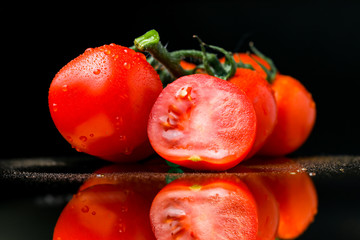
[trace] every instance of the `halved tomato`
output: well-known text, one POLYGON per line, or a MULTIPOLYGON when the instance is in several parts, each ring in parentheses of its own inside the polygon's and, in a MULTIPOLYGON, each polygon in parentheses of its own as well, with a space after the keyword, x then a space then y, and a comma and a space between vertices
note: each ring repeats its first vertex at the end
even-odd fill
POLYGON ((215 77, 203 74, 195 74, 179 78, 165 88, 156 101, 151 112, 148 124, 148 134, 151 144, 156 152, 166 159, 179 165, 195 169, 226 170, 236 165, 244 159, 250 150, 254 142, 256 131, 256 117, 253 105, 245 93, 233 84, 215 77))

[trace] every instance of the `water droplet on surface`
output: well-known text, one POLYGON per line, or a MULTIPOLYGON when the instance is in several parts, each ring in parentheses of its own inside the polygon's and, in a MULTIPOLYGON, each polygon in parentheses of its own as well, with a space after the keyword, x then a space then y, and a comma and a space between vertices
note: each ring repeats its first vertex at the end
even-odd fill
POLYGON ((99 69, 97 69, 92 72, 96 75, 100 74, 101 70, 99 69))
POLYGON ((126 49, 124 49, 124 52, 127 53, 129 51, 126 49))
POLYGON ((88 136, 93 137, 94 137, 94 134, 92 133, 88 136))
POLYGON ((130 69, 130 67, 131 67, 129 63, 125 62, 123 63, 125 64, 123 64, 125 68, 126 69, 130 69))
POLYGON ((93 210, 91 214, 93 215, 96 215, 96 212, 94 211, 93 210))
POLYGON ((119 141, 126 141, 127 138, 126 135, 120 135, 119 139, 121 140, 119 141))
POLYGON ((93 50, 93 48, 88 48, 84 51, 87 52, 89 52, 93 50))
POLYGON ((84 213, 88 213, 89 211, 89 207, 85 205, 85 206, 81 208, 81 211, 84 213))
POLYGON ((62 86, 62 90, 63 92, 67 92, 68 90, 68 84, 67 86, 66 84, 62 86))
POLYGON ((85 136, 80 136, 79 138, 82 142, 86 142, 87 141, 87 137, 85 136))
POLYGON ((106 55, 110 55, 111 53, 112 52, 108 49, 107 48, 104 52, 106 55))

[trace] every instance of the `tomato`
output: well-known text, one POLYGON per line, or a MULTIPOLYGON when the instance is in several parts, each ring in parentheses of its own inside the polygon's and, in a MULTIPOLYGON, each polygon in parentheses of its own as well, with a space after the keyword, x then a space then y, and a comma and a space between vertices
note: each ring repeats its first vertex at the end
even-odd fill
POLYGON ((233 84, 218 78, 203 74, 195 74, 182 77, 167 85, 157 99, 151 111, 148 126, 148 135, 152 146, 158 154, 169 161, 190 168, 199 169, 224 170, 233 167, 245 158, 253 144, 256 132, 256 117, 253 105, 245 93, 233 84))
POLYGON ((197 179, 179 179, 172 182, 163 188, 157 195, 153 201, 150 212, 150 218, 153 230, 157 239, 165 240, 168 239, 203 239, 212 240, 225 239, 229 240, 234 239, 240 239, 255 240, 257 231, 257 219, 256 204, 251 194, 245 185, 239 180, 208 178, 205 177, 197 179))
POLYGON ((266 141, 263 147, 260 149, 259 154, 264 155, 279 156, 291 153, 298 149, 308 138, 314 126, 316 117, 316 108, 315 103, 311 95, 301 83, 293 77, 284 75, 278 74, 272 84, 278 110, 277 115, 277 122, 271 134, 266 141))
POLYGON ((153 234, 148 216, 151 202, 145 201, 141 195, 130 188, 124 188, 120 185, 106 184, 104 185, 97 185, 86 189, 76 194, 63 210, 56 224, 53 236, 53 240, 111 240, 116 239, 137 240, 144 239, 142 240, 155 239, 153 234))
POLYGON ((238 68, 234 76, 228 80, 229 82, 234 84, 246 93, 246 94, 252 102, 255 110, 257 122, 257 127, 255 141, 251 150, 249 154, 247 155, 247 159, 255 155, 264 144, 267 139, 272 132, 276 123, 277 113, 277 108, 273 92, 270 85, 262 75, 254 70, 242 68, 238 68))
POLYGON ((268 69, 270 68, 270 65, 265 60, 258 56, 254 54, 242 53, 236 53, 234 54, 233 55, 234 59, 236 62, 240 62, 240 61, 245 64, 250 64, 254 69, 256 71, 264 78, 266 79, 267 75, 267 74, 264 70, 258 63, 262 64, 262 65, 268 69))
POLYGON ((153 152, 147 137, 147 120, 152 106, 162 89, 162 84, 157 73, 146 60, 145 56, 128 48, 113 44, 91 49, 87 49, 84 53, 67 64, 56 74, 50 86, 48 98, 51 116, 57 128, 64 138, 77 150, 108 160, 116 162, 141 160, 153 152))

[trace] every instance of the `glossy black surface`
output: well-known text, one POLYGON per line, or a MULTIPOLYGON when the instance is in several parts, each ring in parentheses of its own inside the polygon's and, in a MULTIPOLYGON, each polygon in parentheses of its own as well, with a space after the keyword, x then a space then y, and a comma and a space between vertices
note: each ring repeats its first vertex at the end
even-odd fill
MULTIPOLYGON (((63 208, 86 179, 97 175, 94 171, 110 163, 93 158, 85 157, 83 158, 49 158, 27 159, 15 159, 5 160, 0 163, 0 178, 2 193, 0 205, 0 225, 3 226, 0 232, 0 239, 51 239, 55 224, 63 208)), ((313 180, 317 190, 319 202, 318 213, 314 221, 303 235, 297 239, 359 239, 360 215, 360 208, 358 204, 358 190, 360 186, 359 174, 360 170, 360 157, 354 156, 316 156, 292 159, 302 166, 301 171, 306 170, 313 180)), ((148 179, 167 179, 169 166, 153 164, 146 166, 147 162, 134 165, 129 165, 124 172, 118 172, 118 177, 126 179, 133 178, 141 180, 148 179)), ((258 173, 270 173, 296 171, 283 165, 270 165, 263 162, 249 162, 242 164, 258 173)), ((250 174, 246 171, 233 173, 213 173, 195 173, 186 169, 184 175, 199 174, 211 175, 238 174, 250 174)))

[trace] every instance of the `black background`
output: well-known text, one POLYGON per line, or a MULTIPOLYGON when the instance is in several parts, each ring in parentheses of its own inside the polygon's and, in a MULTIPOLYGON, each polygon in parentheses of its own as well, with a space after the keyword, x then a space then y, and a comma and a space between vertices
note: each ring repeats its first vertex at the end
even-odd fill
POLYGON ((60 135, 53 124, 49 112, 47 102, 48 89, 52 79, 58 70, 68 62, 82 53, 86 48, 100 46, 104 44, 115 43, 126 46, 131 46, 134 39, 151 29, 155 29, 160 33, 161 41, 171 50, 191 48, 199 49, 197 41, 191 37, 196 33, 207 43, 224 47, 230 51, 245 51, 250 40, 255 42, 257 48, 273 59, 281 72, 295 77, 301 81, 312 94, 317 104, 317 119, 314 131, 306 143, 294 155, 360 154, 359 141, 360 128, 358 122, 360 76, 359 78, 360 34, 360 2, 356 1, 224 1, 138 2, 128 3, 116 2, 110 3, 102 1, 83 4, 60 2, 52 2, 47 6, 43 4, 32 4, 8 7, 9 14, 3 22, 3 58, 2 69, 1 120, 1 135, 4 142, 0 158, 7 158, 70 155, 78 154, 60 135))
MULTIPOLYGON (((126 46, 132 46, 134 39, 151 29, 156 29, 160 34, 162 42, 171 50, 191 48, 198 48, 198 43, 191 37, 196 33, 207 43, 224 47, 230 51, 246 51, 248 41, 253 41, 260 50, 273 59, 281 72, 298 78, 312 94, 317 106, 317 120, 314 130, 307 142, 296 152, 293 156, 342 154, 359 155, 360 132, 359 119, 360 57, 360 1, 307 1, 303 0, 289 1, 223 1, 157 1, 147 2, 139 1, 125 2, 87 1, 87 3, 58 1, 35 3, 20 3, 2 6, 1 29, 2 54, 0 95, 1 109, 1 123, 0 134, 2 141, 0 159, 54 156, 84 155, 75 151, 60 135, 51 120, 47 101, 48 89, 52 79, 60 68, 83 52, 86 48, 100 46, 104 44, 115 43, 126 46)), ((356 199, 359 182, 358 176, 351 178, 346 175, 345 180, 337 178, 325 179, 323 183, 318 178, 314 178, 319 194, 319 214, 302 239, 358 239, 359 219, 358 213, 359 206, 356 199)), ((53 209, 35 208, 29 199, 22 200, 30 206, 12 200, 5 203, 3 209, 12 209, 9 213, 3 212, 3 221, 9 223, 22 221, 25 228, 22 234, 34 239, 49 239, 52 234, 52 229, 62 208, 53 209)), ((9 231, 12 237, 17 230, 19 225, 13 224, 9 231)), ((17 187, 6 195, 10 200, 15 192, 21 193, 17 187)))

